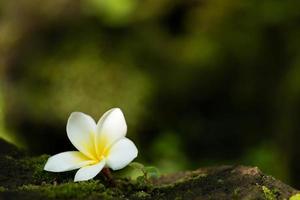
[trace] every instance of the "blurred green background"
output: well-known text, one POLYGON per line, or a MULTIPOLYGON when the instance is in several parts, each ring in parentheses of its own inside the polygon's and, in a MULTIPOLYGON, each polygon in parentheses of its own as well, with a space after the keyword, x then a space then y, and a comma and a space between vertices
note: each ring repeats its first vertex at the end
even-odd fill
POLYGON ((0 135, 8 140, 26 148, 34 155, 45 153, 52 154, 73 149, 66 136, 65 127, 69 114, 74 111, 81 111, 90 114, 97 120, 110 107, 120 107, 126 116, 128 127, 128 137, 135 141, 139 149, 138 161, 156 166, 163 172, 194 169, 205 166, 228 164, 240 164, 257 166, 264 171, 296 187, 300 188, 300 102, 300 1, 286 0, 190 0, 184 1, 168 0, 7 0, 1 0, 0 5, 0 135))

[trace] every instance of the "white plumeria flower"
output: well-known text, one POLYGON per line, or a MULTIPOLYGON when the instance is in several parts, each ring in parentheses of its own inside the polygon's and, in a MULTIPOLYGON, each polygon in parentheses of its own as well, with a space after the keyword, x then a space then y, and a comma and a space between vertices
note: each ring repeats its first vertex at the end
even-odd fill
POLYGON ((123 168, 129 164, 133 159, 137 157, 138 151, 135 145, 132 141, 125 137, 127 130, 126 122, 122 111, 118 108, 113 108, 105 113, 100 119, 96 125, 95 121, 90 116, 80 112, 73 112, 69 117, 66 128, 68 137, 71 142, 79 151, 68 151, 57 154, 49 158, 43 170, 54 172, 62 172, 79 169, 75 176, 74 181, 85 181, 94 178, 104 167, 108 167, 114 170, 118 170, 123 168))

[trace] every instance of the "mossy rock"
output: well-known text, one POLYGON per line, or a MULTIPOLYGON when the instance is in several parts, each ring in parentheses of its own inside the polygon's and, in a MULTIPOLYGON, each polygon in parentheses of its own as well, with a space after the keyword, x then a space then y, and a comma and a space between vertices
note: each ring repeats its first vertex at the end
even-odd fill
MULTIPOLYGON (((108 199, 135 199, 140 200, 157 199, 162 200, 166 199, 187 200, 202 200, 239 199, 246 200, 261 199, 263 200, 288 199, 299 192, 287 185, 269 176, 265 175, 256 167, 234 166, 222 166, 206 168, 201 168, 195 171, 183 172, 168 175, 164 175, 159 178, 142 182, 132 180, 123 178, 116 178, 113 185, 101 174, 96 177, 95 180, 77 183, 73 183, 74 172, 62 173, 51 173, 43 171, 43 167, 49 155, 44 155, 37 157, 27 157, 20 154, 16 148, 11 145, 6 144, 9 148, 4 153, 0 153, 0 199, 26 199, 30 200, 35 199, 65 199, 105 200, 108 199)), ((0 140, 0 143, 6 143, 0 140)))

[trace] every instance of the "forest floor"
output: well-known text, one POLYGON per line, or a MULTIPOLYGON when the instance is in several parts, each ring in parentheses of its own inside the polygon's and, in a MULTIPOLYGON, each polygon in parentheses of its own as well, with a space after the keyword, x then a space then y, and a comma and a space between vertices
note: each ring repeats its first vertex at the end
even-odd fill
POLYGON ((16 147, 0 139, 0 199, 11 200, 9 199, 32 200, 41 199, 45 200, 50 199, 68 200, 75 199, 96 200, 118 199, 122 200, 129 199, 146 200, 154 199, 165 200, 169 199, 180 200, 267 200, 283 199, 290 200, 300 200, 300 195, 296 195, 299 191, 270 176, 263 174, 257 167, 237 166, 222 166, 203 168, 193 171, 180 172, 167 175, 163 175, 158 178, 141 181, 132 180, 124 178, 115 178, 113 185, 105 176, 101 174, 94 180, 76 183, 73 182, 74 172, 58 173, 51 173, 43 170, 44 165, 49 156, 45 155, 34 157, 28 157, 20 152, 16 147))

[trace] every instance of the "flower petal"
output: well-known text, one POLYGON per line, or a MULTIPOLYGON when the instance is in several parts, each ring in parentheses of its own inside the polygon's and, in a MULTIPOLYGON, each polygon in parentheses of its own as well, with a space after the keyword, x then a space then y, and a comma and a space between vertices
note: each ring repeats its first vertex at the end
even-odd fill
POLYGON ((80 152, 78 151, 70 151, 66 152, 60 153, 50 157, 47 161, 44 167, 44 170, 54 172, 61 172, 73 170, 85 166, 94 162, 80 152))
POLYGON ((96 124, 95 122, 90 116, 80 112, 73 112, 70 116, 68 120, 67 127, 67 134, 69 139, 74 146, 81 152, 87 156, 93 159, 97 158, 96 157, 95 146, 95 140, 96 124))
POLYGON ((118 170, 123 168, 129 164, 133 159, 137 157, 138 151, 135 145, 132 141, 127 138, 123 138, 114 144, 112 146, 109 150, 108 155, 106 158, 107 166, 114 170, 118 170))
POLYGON ((105 159, 102 160, 102 161, 94 165, 87 166, 80 169, 77 172, 74 179, 75 182, 80 181, 85 181, 93 178, 102 170, 105 165, 105 159))
POLYGON ((113 108, 106 112, 100 119, 97 124, 96 145, 97 149, 97 154, 101 156, 101 153, 112 144, 122 138, 125 137, 127 131, 127 127, 126 123, 125 118, 120 108, 113 108))

